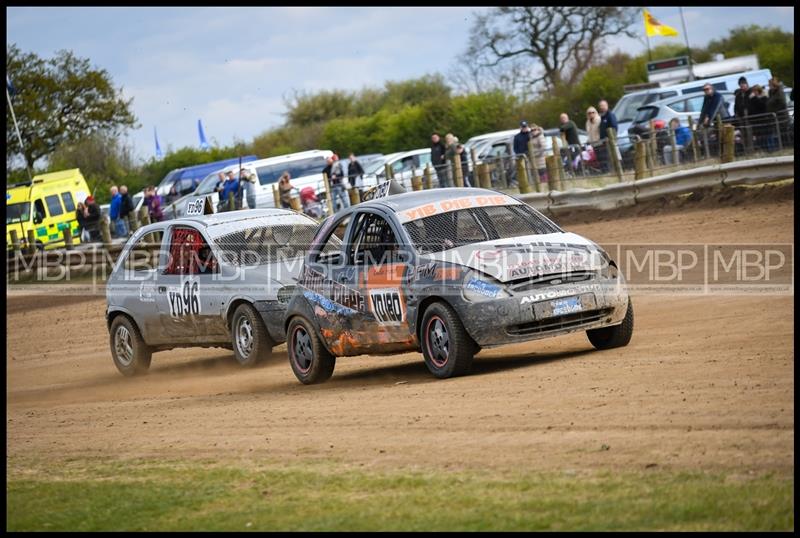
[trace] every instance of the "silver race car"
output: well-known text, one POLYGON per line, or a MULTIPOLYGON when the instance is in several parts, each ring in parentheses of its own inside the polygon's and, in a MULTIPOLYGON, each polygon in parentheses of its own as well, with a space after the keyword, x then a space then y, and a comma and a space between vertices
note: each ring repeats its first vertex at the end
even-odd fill
POLYGON ((143 373, 149 368, 153 352, 180 347, 223 347, 232 349, 238 362, 248 367, 269 356, 272 347, 285 340, 284 318, 286 306, 294 288, 305 253, 318 225, 313 219, 292 211, 275 209, 238 211, 213 215, 202 214, 202 198, 189 210, 195 216, 149 225, 140 229, 130 238, 116 263, 107 283, 107 323, 113 360, 120 372, 127 376, 143 373))
POLYGON ((598 245, 574 233, 567 233, 536 210, 511 196, 483 189, 448 188, 378 197, 325 219, 314 239, 286 314, 286 337, 290 364, 297 378, 305 384, 321 382, 332 376, 337 356, 395 353, 420 349, 430 373, 441 379, 469 372, 474 355, 483 347, 519 342, 585 330, 591 343, 599 350, 628 345, 633 331, 633 309, 618 267, 598 245))

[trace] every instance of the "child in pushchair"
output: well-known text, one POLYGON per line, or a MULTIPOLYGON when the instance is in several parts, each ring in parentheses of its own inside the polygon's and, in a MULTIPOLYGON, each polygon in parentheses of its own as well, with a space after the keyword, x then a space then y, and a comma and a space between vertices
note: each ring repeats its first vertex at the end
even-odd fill
POLYGON ((307 186, 300 190, 301 205, 305 214, 319 220, 324 214, 324 207, 317 196, 313 187, 307 186))

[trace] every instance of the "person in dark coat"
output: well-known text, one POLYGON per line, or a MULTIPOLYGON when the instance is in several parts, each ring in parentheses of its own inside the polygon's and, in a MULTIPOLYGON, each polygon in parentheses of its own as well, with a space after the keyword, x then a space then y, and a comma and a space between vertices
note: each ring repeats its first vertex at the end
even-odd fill
POLYGON ((130 214, 134 212, 134 206, 126 185, 122 185, 119 191, 122 197, 119 216, 127 223, 130 214))
POLYGON ((698 123, 700 126, 707 127, 711 126, 718 112, 722 113, 723 119, 727 114, 722 111, 723 100, 722 95, 717 92, 711 84, 706 83, 703 88, 704 98, 698 123))
POLYGON ((530 129, 527 121, 524 120, 520 122, 520 132, 515 135, 513 139, 513 149, 515 156, 522 155, 526 155, 528 151, 528 143, 531 139, 530 134, 530 129))
POLYGON ((781 136, 784 142, 787 140, 787 134, 789 126, 789 117, 787 111, 787 105, 785 93, 783 85, 777 78, 774 77, 769 80, 769 88, 767 102, 767 112, 775 114, 773 121, 777 120, 777 126, 772 129, 770 140, 770 150, 777 149, 778 136, 781 136))
POLYGON ((749 86, 746 78, 742 76, 738 79, 739 88, 734 93, 734 114, 737 120, 737 125, 744 125, 743 119, 750 114, 749 111, 750 97, 752 90, 749 86))
POLYGON ((431 136, 431 162, 438 173, 439 167, 446 166, 446 159, 445 155, 446 151, 445 145, 440 141, 440 135, 435 131, 431 136))
POLYGON ((101 212, 93 197, 94 196, 88 196, 85 201, 86 208, 87 210, 85 220, 85 227, 89 232, 91 241, 100 241, 101 239, 100 226, 101 212))
POLYGON ((769 131, 769 118, 765 115, 767 112, 767 104, 768 98, 764 93, 763 86, 756 85, 752 87, 749 99, 748 111, 749 123, 751 127, 755 146, 758 150, 766 146, 766 136, 769 131))

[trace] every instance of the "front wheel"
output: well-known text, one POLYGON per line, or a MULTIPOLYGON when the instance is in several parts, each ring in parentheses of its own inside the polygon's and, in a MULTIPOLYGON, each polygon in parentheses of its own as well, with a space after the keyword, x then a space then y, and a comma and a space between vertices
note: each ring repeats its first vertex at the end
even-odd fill
POLYGON ((298 380, 305 384, 314 384, 324 382, 332 376, 335 366, 336 358, 325 348, 313 327, 308 321, 300 317, 296 317, 290 322, 287 333, 287 347, 291 367, 298 380))
POLYGON ((466 374, 470 370, 474 356, 479 348, 466 331, 456 312, 448 304, 437 302, 427 308, 423 316, 421 327, 420 340, 425 363, 431 373, 436 377, 442 379, 466 374))
POLYGON ((609 327, 587 330, 586 332, 589 340, 596 349, 602 350, 626 346, 631 340, 634 324, 634 317, 632 303, 628 297, 628 305, 625 316, 621 324, 609 327))
POLYGON ((129 377, 146 373, 150 366, 152 355, 152 351, 145 343, 136 325, 127 316, 119 315, 113 320, 110 330, 110 343, 113 361, 118 370, 124 375, 129 377))
POLYGON ((240 304, 234 312, 231 324, 232 345, 235 357, 239 364, 245 367, 252 367, 270 357, 273 344, 257 311, 250 304, 240 304))

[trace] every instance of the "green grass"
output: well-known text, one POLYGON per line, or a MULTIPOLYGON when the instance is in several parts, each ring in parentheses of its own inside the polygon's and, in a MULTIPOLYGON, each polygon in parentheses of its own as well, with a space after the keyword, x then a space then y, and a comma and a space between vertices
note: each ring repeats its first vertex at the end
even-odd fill
POLYGON ((522 473, 500 476, 474 471, 356 471, 333 465, 283 466, 223 467, 197 463, 72 463, 21 469, 10 464, 7 485, 7 530, 492 530, 627 530, 650 529, 691 530, 793 530, 793 478, 768 475, 742 477, 692 472, 647 471, 624 473, 522 473))

